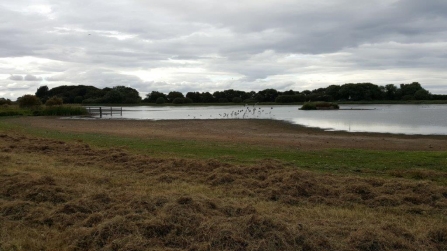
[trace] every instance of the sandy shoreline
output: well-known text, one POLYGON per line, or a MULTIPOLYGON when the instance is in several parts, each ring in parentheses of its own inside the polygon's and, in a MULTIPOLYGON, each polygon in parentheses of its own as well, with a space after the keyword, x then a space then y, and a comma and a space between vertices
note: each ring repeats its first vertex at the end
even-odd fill
POLYGON ((335 131, 325 131, 314 128, 309 128, 280 121, 266 120, 165 120, 161 121, 141 120, 96 120, 62 119, 50 117, 22 117, 11 119, 13 122, 38 128, 79 133, 98 133, 143 138, 164 138, 168 139, 201 140, 242 144, 275 146, 305 150, 313 150, 335 148, 341 148, 379 150, 430 151, 447 151, 447 136, 441 135, 408 135, 373 133, 355 133, 335 131))

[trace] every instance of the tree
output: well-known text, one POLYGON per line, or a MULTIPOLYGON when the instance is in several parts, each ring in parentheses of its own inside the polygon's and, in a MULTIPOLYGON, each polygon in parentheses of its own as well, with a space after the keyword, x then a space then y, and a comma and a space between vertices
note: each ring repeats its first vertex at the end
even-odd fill
POLYGON ((307 95, 311 94, 312 92, 308 90, 305 90, 301 92, 302 94, 307 95))
POLYGON ((116 91, 119 92, 122 98, 120 102, 117 103, 137 103, 141 102, 141 98, 139 95, 138 91, 132 88, 123 86, 116 86, 112 88, 112 91, 116 91))
POLYGON ((243 91, 229 89, 227 90, 221 91, 217 91, 213 93, 213 96, 215 100, 216 100, 220 103, 224 103, 229 102, 233 100, 233 98, 238 97, 244 100, 252 98, 255 93, 253 92, 248 93, 243 91))
POLYGON ((339 92, 341 88, 339 85, 330 85, 330 86, 326 88, 325 93, 327 95, 332 96, 333 100, 339 100, 340 98, 339 92))
POLYGON ((354 101, 363 100, 379 100, 383 99, 382 92, 379 87, 379 86, 369 83, 359 83, 355 84, 353 83, 350 83, 342 85, 339 91, 339 95, 340 99, 350 100, 354 101))
POLYGON ((194 103, 198 103, 202 102, 202 97, 201 99, 202 95, 198 92, 189 92, 186 94, 186 98, 187 98, 191 99, 194 103))
POLYGON ((422 86, 417 82, 414 82, 410 84, 401 84, 400 87, 403 96, 409 95, 414 96, 415 93, 420 90, 423 90, 422 86))
POLYGON ((417 82, 414 82, 410 84, 402 84, 400 85, 400 89, 402 97, 402 99, 406 100, 417 99, 421 100, 422 99, 429 99, 431 98, 431 94, 426 90, 417 82))
POLYGON ((36 98, 37 96, 41 101, 42 102, 46 102, 46 101, 49 97, 49 90, 48 86, 44 85, 46 86, 40 86, 37 90, 35 94, 36 98))
MULTIPOLYGON (((220 100, 226 99, 225 93, 221 91, 217 91, 213 93, 213 95, 214 99, 220 103, 222 102, 220 100)), ((228 101, 229 100, 225 101, 228 102, 228 101)))
POLYGON ((109 103, 113 104, 122 103, 124 99, 123 95, 118 91, 116 90, 111 90, 107 92, 103 99, 104 104, 105 103, 109 103))
POLYGON ((193 102, 190 98, 178 97, 174 99, 172 103, 177 104, 191 103, 193 102))
POLYGON ((263 96, 263 100, 259 101, 262 102, 275 102, 275 100, 278 96, 279 95, 277 90, 273 89, 267 89, 260 91, 257 93, 263 96))
POLYGON ((176 91, 172 91, 168 93, 167 97, 169 102, 173 102, 175 100, 173 99, 180 98, 184 98, 184 95, 180 92, 176 91))
POLYGON ((167 96, 163 93, 156 91, 152 91, 152 92, 147 94, 145 100, 144 98, 144 102, 156 103, 156 101, 160 98, 164 98, 165 101, 167 98, 167 96))
POLYGON ((276 103, 289 103, 298 102, 302 102, 306 101, 306 97, 304 95, 300 94, 295 94, 297 95, 282 95, 278 96, 275 100, 276 103))
POLYGON ((164 104, 166 101, 167 100, 163 97, 158 97, 155 103, 158 104, 164 104))
POLYGON ((296 91, 291 90, 288 91, 280 92, 279 95, 292 95, 299 94, 294 92, 296 91))
POLYGON ((25 108, 36 108, 40 106, 42 104, 39 98, 33 95, 24 95, 17 100, 20 107, 25 108))
POLYGON ((201 95, 201 99, 203 103, 211 103, 215 102, 215 100, 212 94, 208 92, 203 92, 201 95))
POLYGON ((427 100, 431 99, 431 95, 427 90, 423 89, 416 91, 414 95, 414 98, 417 100, 427 100))
MULTIPOLYGON (((111 87, 104 90, 99 89, 93 86, 86 86, 82 85, 74 86, 69 86, 63 85, 50 89, 47 94, 45 101, 50 97, 54 97, 55 96, 59 97, 63 99, 64 103, 80 103, 84 101, 82 100, 86 100, 89 102, 98 103, 103 101, 101 100, 107 92, 111 90, 111 87), (82 97, 80 98, 77 97, 82 97)), ((45 91, 40 91, 43 93, 45 91)))
POLYGON ((393 100, 397 98, 398 93, 398 89, 395 85, 391 84, 387 84, 389 85, 385 85, 385 99, 389 100, 393 100))
POLYGON ((233 103, 242 103, 243 99, 242 101, 242 98, 238 97, 234 97, 232 100, 233 103))
POLYGON ((81 96, 76 96, 74 99, 74 103, 79 104, 81 104, 83 101, 83 97, 81 96))
POLYGON ((259 93, 257 93, 253 98, 258 102, 263 102, 265 98, 265 96, 259 93))

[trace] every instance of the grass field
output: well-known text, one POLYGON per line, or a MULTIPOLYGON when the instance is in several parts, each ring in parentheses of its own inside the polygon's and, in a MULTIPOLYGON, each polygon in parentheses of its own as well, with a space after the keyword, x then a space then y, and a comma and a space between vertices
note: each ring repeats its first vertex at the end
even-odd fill
POLYGON ((272 121, 191 121, 185 122, 70 120, 46 118, 0 118, 0 250, 447 250, 447 136, 410 136, 324 132, 272 121))

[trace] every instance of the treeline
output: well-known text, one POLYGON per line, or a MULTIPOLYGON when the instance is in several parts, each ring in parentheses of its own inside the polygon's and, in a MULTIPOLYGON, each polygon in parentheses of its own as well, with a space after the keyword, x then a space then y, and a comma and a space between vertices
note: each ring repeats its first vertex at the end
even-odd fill
POLYGON ((167 94, 155 91, 150 92, 143 101, 149 103, 162 103, 166 102, 179 103, 226 103, 231 102, 235 103, 266 102, 286 103, 316 101, 324 101, 328 102, 337 101, 357 101, 402 100, 447 100, 447 95, 434 95, 427 91, 418 82, 414 82, 410 84, 402 84, 398 87, 391 84, 384 86, 380 86, 369 83, 350 83, 342 85, 332 85, 325 88, 321 88, 310 91, 306 90, 301 92, 291 90, 282 92, 274 89, 267 89, 257 92, 247 92, 230 89, 231 90, 217 91, 213 93, 205 92, 189 92, 184 96, 179 92, 171 92, 167 94))
POLYGON ((123 86, 116 86, 112 88, 105 88, 101 89, 91 86, 77 85, 79 86, 61 86, 50 89, 46 86, 40 86, 35 94, 44 104, 49 99, 53 97, 61 98, 65 104, 77 103, 80 104, 96 104, 100 103, 119 104, 156 103, 160 104, 165 103, 172 103, 176 104, 189 103, 246 103, 267 102, 286 103, 316 101, 324 101, 328 102, 337 101, 370 101, 393 100, 447 100, 447 95, 440 95, 432 94, 426 90, 417 82, 407 84, 402 84, 398 86, 391 84, 383 86, 379 86, 371 83, 351 83, 340 85, 331 85, 325 88, 319 88, 314 90, 296 91, 291 90, 287 91, 280 91, 273 89, 267 89, 256 92, 252 91, 248 92, 230 89, 222 91, 211 92, 189 92, 185 95, 177 91, 172 91, 166 94, 161 92, 155 91, 148 93, 144 99, 141 98, 138 91, 132 88, 123 86))
POLYGON ((52 97, 57 97, 62 99, 64 104, 71 104, 75 103, 80 104, 99 103, 122 104, 131 104, 140 103, 142 100, 138 91, 132 88, 123 86, 116 86, 110 89, 109 87, 101 89, 91 86, 77 85, 79 86, 61 86, 50 89, 46 86, 42 86, 38 88, 35 94, 44 103, 52 97))

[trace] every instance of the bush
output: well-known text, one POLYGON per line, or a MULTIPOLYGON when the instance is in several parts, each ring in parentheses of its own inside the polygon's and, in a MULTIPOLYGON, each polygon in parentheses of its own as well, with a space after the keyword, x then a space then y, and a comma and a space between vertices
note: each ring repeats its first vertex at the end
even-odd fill
POLYGON ((8 99, 2 98, 0 98, 0 105, 11 105, 12 103, 12 101, 8 99))
POLYGON ((88 114, 87 110, 84 107, 80 106, 64 106, 60 105, 62 106, 49 106, 41 110, 35 111, 33 113, 34 116, 69 116, 86 115, 88 114))
POLYGON ((0 110, 0 117, 5 116, 14 116, 23 115, 23 112, 19 111, 11 110, 0 110))
POLYGON ((24 108, 36 108, 40 106, 42 104, 39 98, 33 95, 24 95, 18 99, 19 107, 24 108))
POLYGON ((164 104, 166 102, 165 98, 161 97, 159 97, 157 98, 155 103, 158 104, 164 104))
POLYGON ((55 97, 51 97, 53 98, 48 99, 45 104, 46 106, 50 106, 61 105, 63 104, 63 100, 61 98, 55 97))
POLYGON ((299 109, 304 110, 328 110, 339 109, 339 105, 335 103, 329 102, 307 102, 299 109))
POLYGON ((316 104, 314 103, 306 103, 299 109, 304 110, 316 110, 317 108, 316 109, 316 104))

